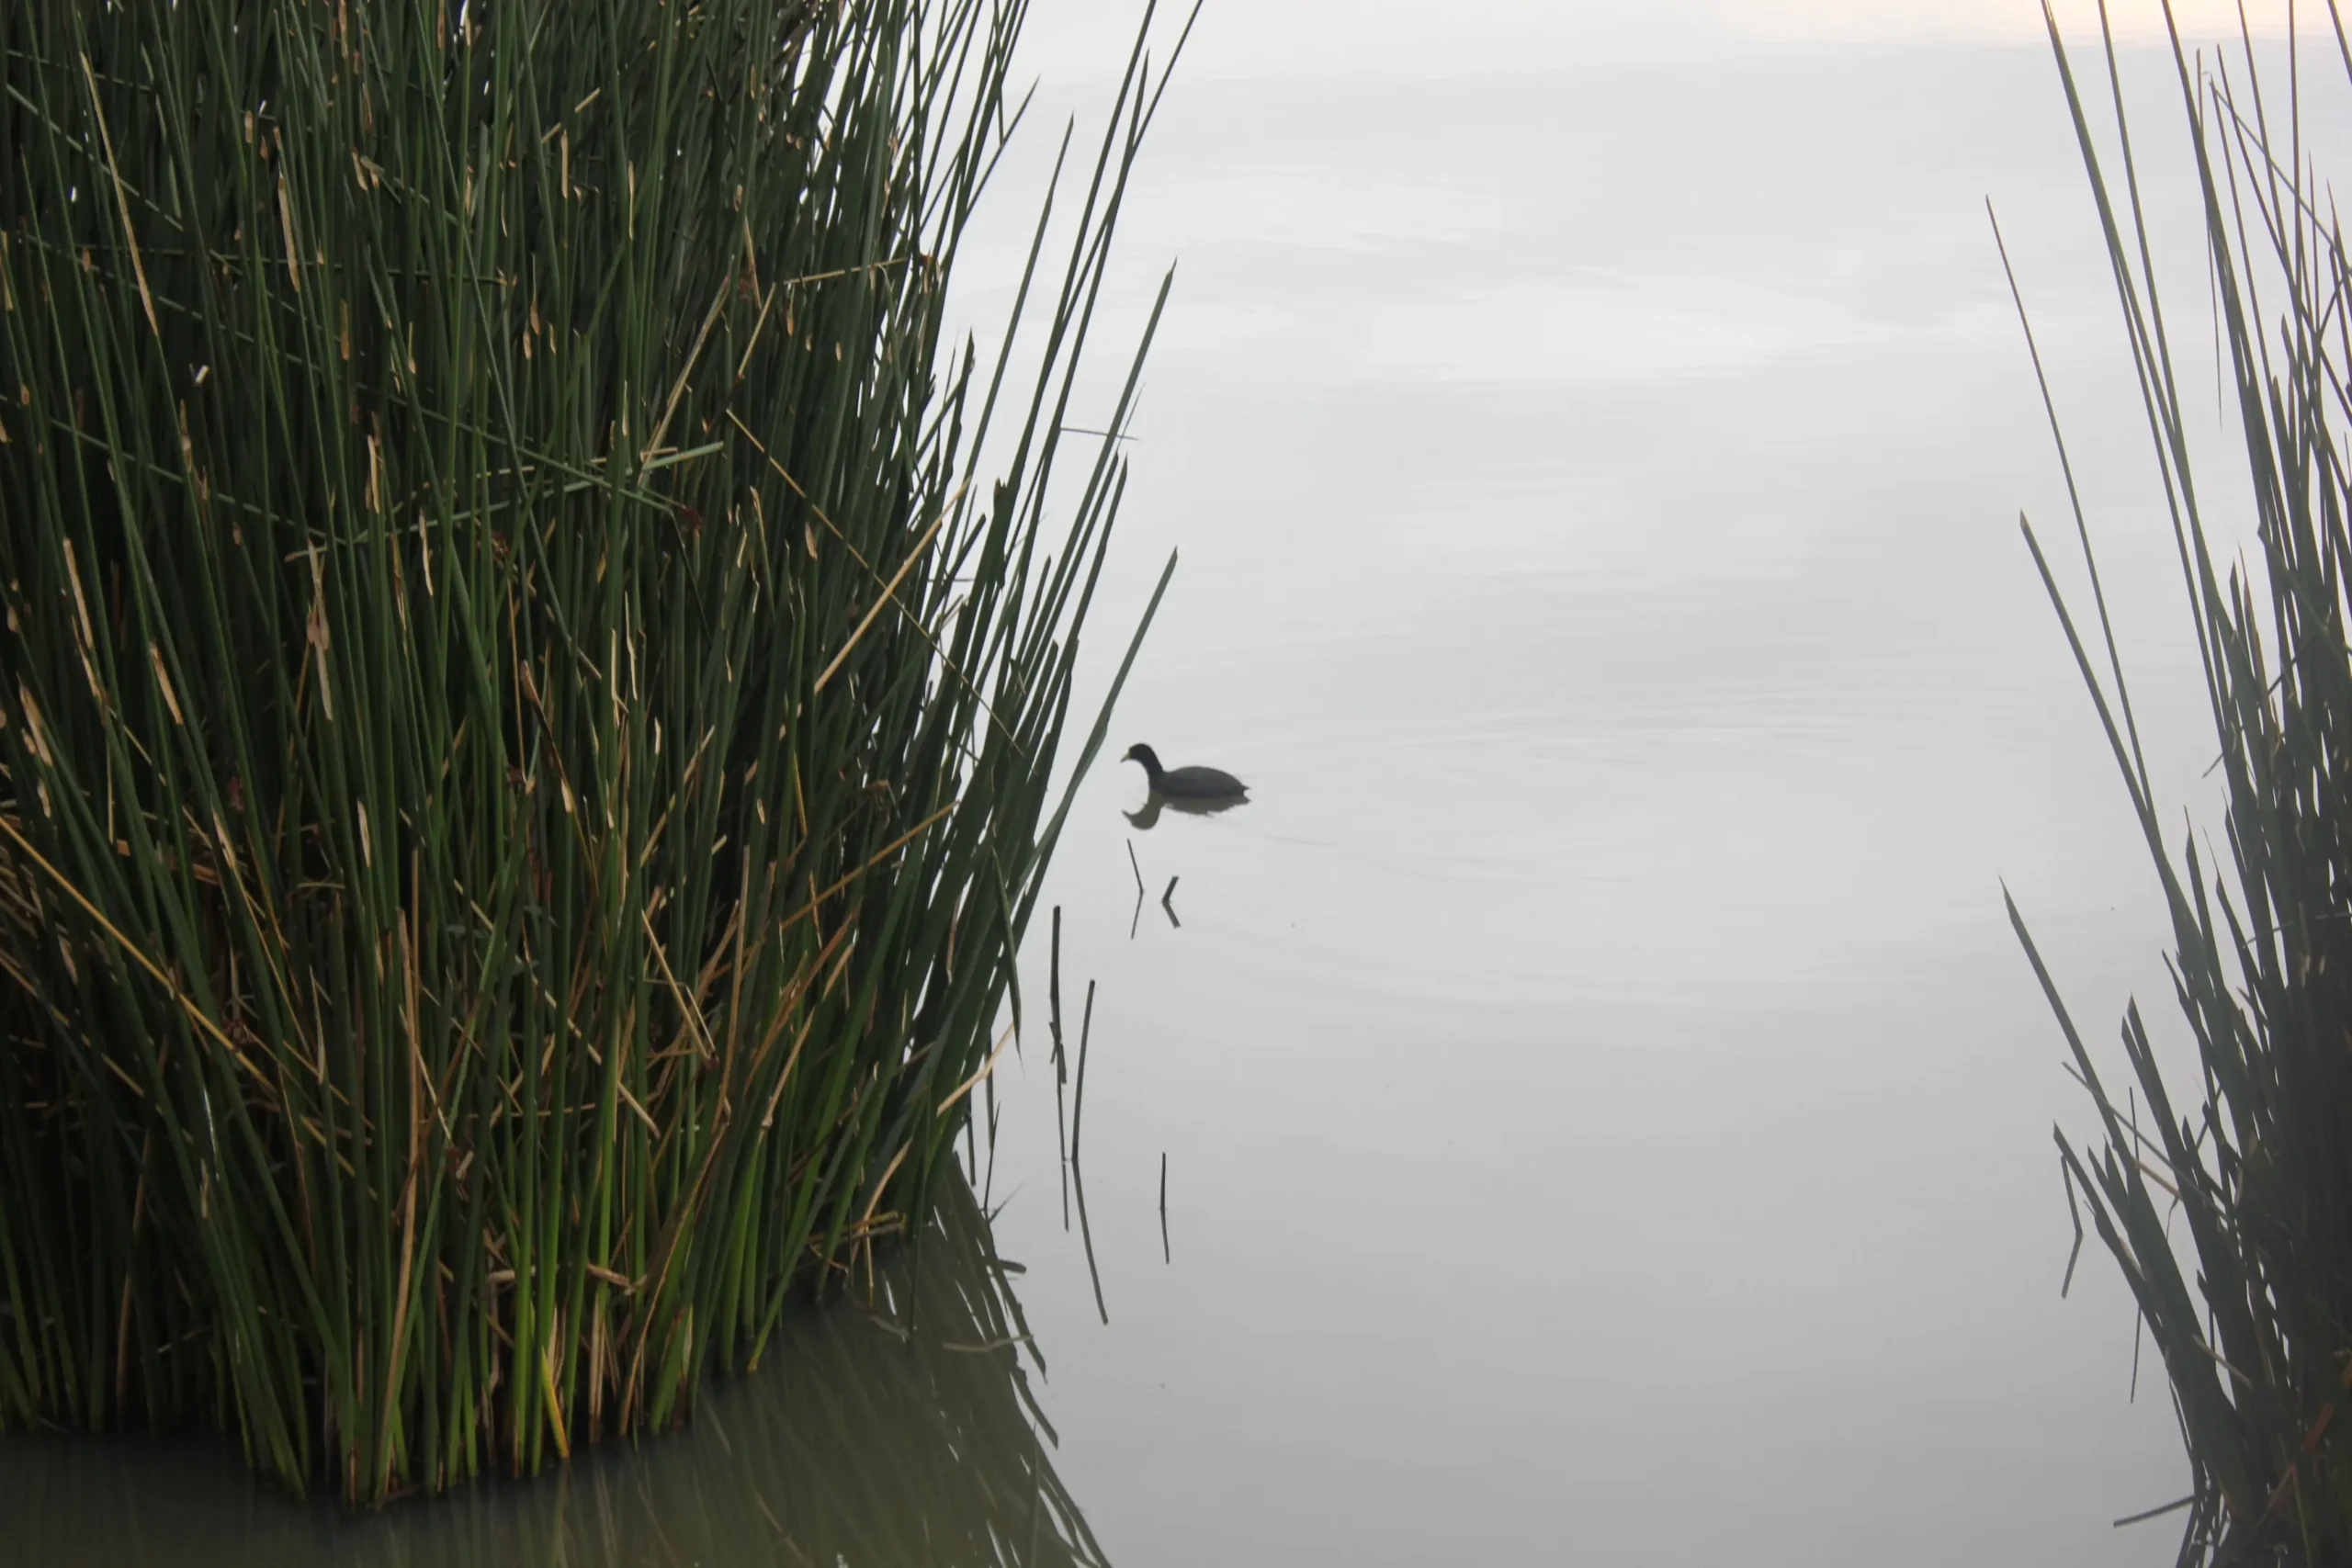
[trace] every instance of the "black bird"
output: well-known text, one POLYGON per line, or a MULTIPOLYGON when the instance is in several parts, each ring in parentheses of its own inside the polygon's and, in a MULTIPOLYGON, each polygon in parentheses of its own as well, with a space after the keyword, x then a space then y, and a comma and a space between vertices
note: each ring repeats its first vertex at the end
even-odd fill
POLYGON ((1156 795, 1192 799, 1226 799, 1245 795, 1248 786, 1233 775, 1214 768, 1200 765, 1164 770, 1150 746, 1139 743, 1130 747, 1122 760, 1139 762, 1147 773, 1149 789, 1156 795))

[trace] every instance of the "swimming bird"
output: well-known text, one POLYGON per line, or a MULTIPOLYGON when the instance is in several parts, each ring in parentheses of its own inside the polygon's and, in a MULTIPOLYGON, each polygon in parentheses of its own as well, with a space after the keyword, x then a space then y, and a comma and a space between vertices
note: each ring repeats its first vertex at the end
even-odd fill
POLYGON ((1149 789, 1156 795, 1192 799, 1215 799, 1238 796, 1246 793, 1247 786, 1233 775, 1214 768, 1198 765, 1165 770, 1150 746, 1139 743, 1130 747, 1122 760, 1139 762, 1147 773, 1149 789))

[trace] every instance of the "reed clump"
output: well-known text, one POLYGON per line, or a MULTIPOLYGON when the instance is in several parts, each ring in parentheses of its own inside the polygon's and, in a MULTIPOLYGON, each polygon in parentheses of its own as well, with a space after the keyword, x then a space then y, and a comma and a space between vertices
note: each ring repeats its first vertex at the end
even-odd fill
MULTIPOLYGON (((2119 287, 2192 615, 2217 741, 2226 851, 2161 816, 2078 505, 2075 519, 2098 606, 2093 641, 2069 613, 2030 526, 2026 532, 2124 779, 2169 910, 2176 998, 2198 1051, 2194 1074, 2165 1073, 2135 1003, 2121 1021, 2130 1090, 2119 1097, 2094 1065, 2013 903, 2009 909, 2098 1112, 2097 1136, 2084 1148, 2057 1134, 2067 1186, 2121 1268, 2168 1380, 2192 1472, 2180 1562, 2352 1562, 2352 654, 2347 654, 2347 565, 2352 565, 2352 341, 2345 331, 2352 270, 2332 199, 2306 154, 2301 62, 2265 81, 2255 48, 2208 62, 2172 44, 2219 320, 2222 389, 2242 439, 2254 558, 2215 548, 2190 457, 2190 422, 2167 338, 2111 35, 2104 62, 2124 160, 2119 180, 2103 169, 2084 95, 2053 21, 2050 29, 2119 287)), ((2339 17, 2324 48, 2352 73, 2339 17)))
MULTIPOLYGON (((0 1425, 225 1427, 264 1471, 362 1503, 541 1464, 596 1438, 678 1421, 709 1366, 756 1362, 792 1291, 835 1278, 923 1204, 965 1120, 1062 811, 1046 792, 1065 737, 1078 639, 1125 476, 1112 441, 1061 435, 1126 178, 1159 90, 1138 46, 1060 263, 1042 215, 1015 318, 1040 317, 1023 375, 943 342, 942 295, 975 201, 1014 121, 1006 78, 1023 6, 967 0, 221 0, 166 6, 10 6, 0 18, 0 1425)), ((1078 423, 1119 431, 1136 382, 1115 402, 1078 423)))

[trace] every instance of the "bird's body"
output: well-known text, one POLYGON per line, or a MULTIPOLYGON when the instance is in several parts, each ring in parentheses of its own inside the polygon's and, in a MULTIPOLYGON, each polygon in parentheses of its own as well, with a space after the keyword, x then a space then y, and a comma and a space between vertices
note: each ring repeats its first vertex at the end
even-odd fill
POLYGON ((1190 766, 1165 770, 1151 747, 1138 743, 1131 747, 1122 760, 1136 761, 1146 769, 1149 787, 1155 794, 1186 799, 1228 799, 1245 795, 1248 786, 1234 776, 1220 770, 1204 766, 1190 766))

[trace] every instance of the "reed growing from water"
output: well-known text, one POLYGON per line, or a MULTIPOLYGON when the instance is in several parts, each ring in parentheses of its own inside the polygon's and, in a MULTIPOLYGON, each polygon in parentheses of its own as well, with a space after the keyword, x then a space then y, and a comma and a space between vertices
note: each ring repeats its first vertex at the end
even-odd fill
MULTIPOLYGON (((2075 522, 2096 595, 2094 643, 2071 615, 2030 525, 2026 533, 2103 725, 2156 869, 2173 928, 2170 970, 2199 1064, 2193 1076, 2165 1073, 2135 1003, 2121 1021, 2132 1090, 2119 1098, 2096 1067, 2013 904, 2009 910, 2098 1114, 2098 1137, 2086 1148, 2057 1134, 2067 1186, 2121 1268, 2170 1385, 2193 1474, 2180 1561, 2352 1562, 2352 655, 2346 655, 2347 592, 2352 592, 2351 254, 2302 141, 2303 80, 2263 83, 2254 48, 2209 70, 2173 40, 2224 358, 2222 386, 2242 438, 2256 560, 2217 552, 2190 457, 2190 422, 2167 336, 2111 35, 2104 61, 2123 154, 2120 187, 2099 158, 2085 96, 2053 20, 2050 29, 2122 303, 2189 602, 2218 743, 2226 852, 2185 828, 2175 846, 2145 761, 2078 502, 2075 522)), ((2352 75, 2352 53, 2338 17, 2326 46, 2352 75)))
POLYGON ((213 1568, 332 1562, 338 1568, 514 1568, 518 1564, 627 1564, 630 1568, 705 1568, 744 1563, 955 1564, 961 1568, 1102 1568, 1107 1559, 1054 1462, 1054 1434, 1031 1385, 1043 1365, 1014 1290, 1020 1266, 997 1257, 976 1196, 952 1167, 934 1186, 926 1223, 878 1258, 871 1292, 863 1271, 848 1303, 786 1312, 792 1354, 772 1358, 756 1377, 718 1379, 704 1393, 693 1432, 628 1453, 609 1444, 534 1483, 471 1485, 427 1505, 356 1515, 331 1508, 272 1506, 211 1461, 175 1445, 60 1439, 12 1441, 0 1470, 0 1517, 7 1518, 10 1561, 41 1564, 105 1562, 110 1568, 213 1568))
MULTIPOLYGON (((1093 758, 1102 722, 1065 756, 1077 644, 1125 477, 1113 441, 1061 435, 1128 174, 1160 87, 1139 44, 1058 261, 1042 213, 1013 321, 1037 316, 1025 374, 943 341, 942 294, 975 202, 1018 114, 1006 87, 1022 0, 235 0, 129 6, 60 2, 0 10, 0 1424, 223 1426, 266 1472, 360 1502, 540 1465, 597 1438, 678 1421, 709 1366, 756 1362, 794 1289, 839 1278, 924 1201, 962 1127, 1061 818, 1047 775, 1093 758)), ((1136 382, 1115 395, 1075 423, 1120 430, 1136 382)))

